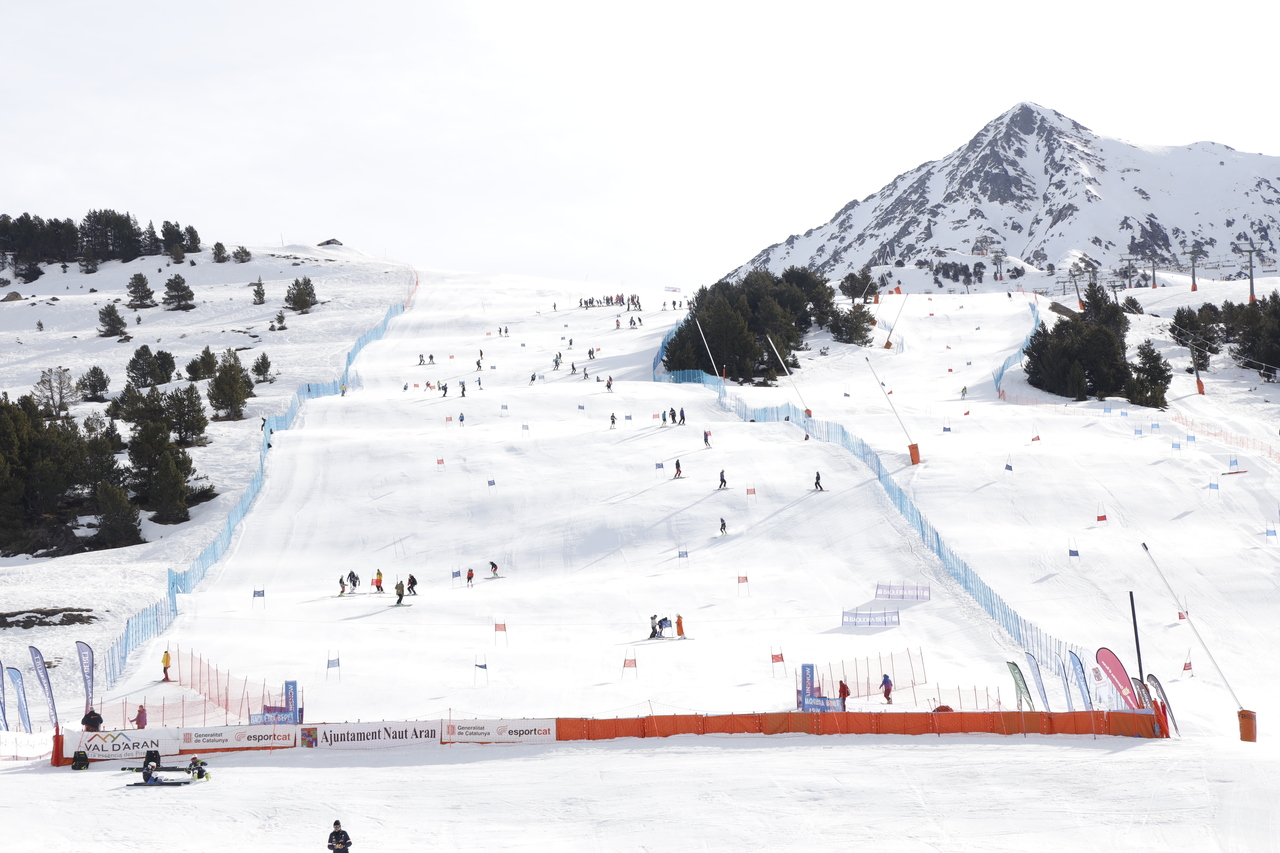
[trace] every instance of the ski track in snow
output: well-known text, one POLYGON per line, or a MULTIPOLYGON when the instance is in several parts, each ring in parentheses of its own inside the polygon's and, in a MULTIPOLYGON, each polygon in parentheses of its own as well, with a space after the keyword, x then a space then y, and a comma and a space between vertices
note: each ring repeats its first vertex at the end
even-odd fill
MULTIPOLYGON (((990 373, 1031 329, 1026 296, 910 296, 893 330, 900 349, 843 347, 815 334, 795 379, 816 417, 840 422, 870 444, 944 538, 1019 613, 1053 635, 1089 648, 1111 646, 1135 672, 1126 592, 1136 591, 1145 667, 1165 682, 1185 737, 1166 742, 1084 737, 678 737, 665 740, 218 755, 212 783, 140 794, 105 764, 80 774, 38 765, 4 766, 10 833, 36 849, 142 849, 155 830, 181 833, 185 846, 209 850, 249 839, 277 850, 316 849, 337 817, 362 849, 842 849, 859 842, 890 850, 1024 850, 1035 843, 1059 849, 1270 850, 1280 847, 1275 816, 1277 752, 1266 736, 1278 672, 1272 648, 1277 554, 1261 534, 1280 493, 1275 462, 1201 436, 1197 450, 1172 454, 1173 410, 1267 442, 1275 410, 1255 376, 1216 364, 1201 398, 1162 325, 1178 305, 1242 298, 1248 284, 1215 282, 1194 295, 1179 285, 1135 293, 1147 309, 1128 334, 1131 348, 1150 335, 1176 368, 1169 413, 1094 402, 1040 408, 997 403, 990 373), (1245 704, 1261 714, 1262 743, 1238 743, 1234 705, 1140 550, 1149 544, 1245 704), (865 367, 869 355, 925 461, 911 468, 902 431, 865 367), (1233 455, 1250 474, 1223 478, 1218 498, 1206 488, 1233 455), (1181 673, 1190 646, 1196 677, 1181 673)), ((140 649, 107 700, 160 695, 157 660, 165 645, 196 650, 239 676, 302 683, 308 720, 584 715, 783 710, 793 703, 791 668, 923 648, 930 685, 998 688, 1012 701, 1006 662, 1023 656, 919 542, 864 466, 840 448, 804 439, 799 424, 746 424, 720 409, 710 388, 651 383, 648 365, 662 334, 684 314, 657 310, 668 294, 645 293, 644 328, 613 330, 618 310, 569 308, 596 287, 507 276, 424 273, 413 307, 354 363, 364 387, 306 404, 292 430, 275 433, 264 490, 231 545, 166 635, 140 649), (901 628, 841 630, 840 609, 872 604, 876 582, 931 582, 933 601, 902 604, 901 628), (336 599, 335 578, 353 568, 368 582, 382 568, 387 596, 336 599), (691 643, 643 643, 651 613, 684 616, 691 643), (414 609, 388 610, 394 583, 413 571, 420 583, 414 609), (614 378, 615 392, 567 373, 569 360, 614 378), (652 427, 651 413, 684 407, 687 426, 652 427), (324 681, 326 653, 341 650, 343 681, 324 681), (772 678, 768 652, 783 646, 789 675, 772 678), (452 569, 476 568, 475 589, 451 582, 452 569), (636 650, 638 679, 619 677, 626 650, 636 650), (489 685, 471 686, 478 655, 489 662, 489 685), (485 349, 484 390, 473 388, 477 349, 485 349), (490 558, 502 566, 503 584, 483 582, 490 558), (447 380, 449 397, 411 385, 447 380), (509 645, 495 642, 494 619, 507 622, 509 645), (267 607, 251 608, 251 589, 267 588, 267 607), (731 488, 715 490, 721 467, 731 488), (814 469, 828 491, 812 491, 814 469), (669 479, 677 457, 686 475, 669 479)), ((289 320, 290 341, 260 333, 282 380, 261 388, 245 423, 213 425, 214 443, 192 454, 222 494, 178 528, 147 527, 147 546, 59 559, 0 561, 5 608, 91 605, 103 620, 71 630, 0 631, 0 656, 11 666, 33 642, 52 660, 71 662, 75 638, 104 649, 127 615, 161 595, 163 569, 182 566, 203 547, 248 478, 260 414, 281 411, 297 381, 332 379, 349 344, 407 292, 405 268, 344 252, 299 269, 260 255, 247 266, 201 264, 187 276, 205 302, 189 316, 142 315, 182 367, 208 341, 217 351, 258 274, 268 279, 268 304, 236 317, 264 328, 289 278, 308 273, 336 304, 289 320), (235 277, 235 302, 223 309, 204 307, 235 277)), ((50 361, 82 370, 102 362, 118 391, 132 346, 87 339, 98 310, 77 292, 56 308, 0 305, 0 326, 32 349, 0 360, 0 387, 20 394, 50 361), (39 315, 56 347, 23 330, 39 315)), ((51 669, 64 717, 83 701, 73 665, 51 669)), ((130 266, 113 264, 67 282, 123 291, 130 266)), ((754 407, 796 400, 786 382, 773 389, 729 388, 754 407)), ((1041 398, 1015 367, 1004 378, 1009 393, 1041 398)), ((21 291, 55 295, 63 277, 51 273, 21 291)), ((1045 668, 1051 708, 1063 709, 1062 684, 1045 668)), ((904 297, 884 297, 878 316, 897 317, 904 297)), ((45 714, 29 678, 33 717, 45 714)))

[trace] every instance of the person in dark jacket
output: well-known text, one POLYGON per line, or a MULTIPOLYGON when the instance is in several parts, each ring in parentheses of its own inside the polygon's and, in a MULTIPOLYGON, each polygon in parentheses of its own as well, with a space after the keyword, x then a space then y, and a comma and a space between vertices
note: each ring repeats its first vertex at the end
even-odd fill
POLYGON ((81 722, 84 727, 84 731, 93 732, 101 731, 101 727, 103 723, 103 718, 96 710, 91 707, 81 720, 81 722))
POLYGON ((416 591, 417 581, 413 574, 409 574, 407 581, 407 593, 410 595, 417 595, 416 591))
POLYGON ((350 849, 353 843, 348 833, 341 828, 340 821, 335 821, 333 825, 333 830, 329 835, 327 847, 331 850, 340 851, 350 849))

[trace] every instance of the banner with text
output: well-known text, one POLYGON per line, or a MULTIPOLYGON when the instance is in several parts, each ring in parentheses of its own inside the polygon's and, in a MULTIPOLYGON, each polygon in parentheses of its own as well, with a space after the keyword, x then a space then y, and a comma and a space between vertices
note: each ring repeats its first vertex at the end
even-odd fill
POLYGON ((259 726, 245 726, 202 728, 185 728, 181 730, 181 749, 186 752, 201 750, 218 750, 280 748, 290 748, 297 745, 297 730, 295 726, 286 725, 272 728, 259 726))
POLYGON ((180 751, 180 729, 148 729, 127 731, 68 733, 63 740, 64 757, 72 758, 76 750, 84 750, 91 760, 142 759, 148 750, 157 750, 164 756, 178 755, 180 751))
POLYGON ((341 749, 375 749, 420 744, 437 744, 441 741, 439 720, 425 721, 325 724, 311 726, 305 725, 298 728, 299 745, 308 748, 341 749))
POLYGON ((522 719, 518 720, 454 720, 442 721, 441 743, 554 743, 556 739, 556 719, 522 719))

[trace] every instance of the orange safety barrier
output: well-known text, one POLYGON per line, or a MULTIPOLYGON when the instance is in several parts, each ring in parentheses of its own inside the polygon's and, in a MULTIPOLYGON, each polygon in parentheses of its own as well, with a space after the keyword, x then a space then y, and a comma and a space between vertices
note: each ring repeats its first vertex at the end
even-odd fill
POLYGON ((976 712, 834 712, 826 713, 792 712, 716 715, 656 715, 634 718, 602 719, 561 718, 557 720, 557 740, 608 739, 623 737, 666 737, 682 734, 860 734, 933 735, 971 733, 1006 735, 1039 734, 1105 735, 1156 738, 1156 717, 1150 713, 1095 711, 1056 713, 1026 711, 976 712))

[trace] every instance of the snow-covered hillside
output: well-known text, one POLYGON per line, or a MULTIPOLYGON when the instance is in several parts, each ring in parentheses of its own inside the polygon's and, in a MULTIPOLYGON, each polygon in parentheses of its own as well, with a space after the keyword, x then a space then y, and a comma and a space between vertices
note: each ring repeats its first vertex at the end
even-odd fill
MULTIPOLYGON (((900 517, 871 473, 842 448, 807 438, 800 423, 743 423, 707 387, 652 382, 654 348, 684 313, 660 310, 671 294, 641 291, 644 312, 577 308, 579 297, 603 295, 579 283, 425 272, 411 306, 355 362, 362 386, 343 397, 308 401, 293 429, 274 435, 265 488, 225 558, 181 605, 174 629, 139 650, 108 700, 152 703, 183 691, 156 681, 164 648, 194 649, 240 676, 302 683, 308 721, 789 709, 795 681, 774 671, 770 656, 825 665, 920 649, 932 688, 991 687, 1012 704, 1007 665, 1023 653, 958 587, 900 517), (902 609, 898 628, 841 629, 840 610, 873 604, 876 582, 931 583, 934 598, 902 609), (391 608, 392 594, 337 598, 339 576, 354 568, 367 582, 380 569, 388 588, 412 572, 421 583, 410 608, 391 608), (689 641, 647 641, 651 614, 683 617, 689 641), (684 409, 685 426, 662 426, 656 412, 684 409), (471 566, 478 575, 473 589, 451 577, 471 566), (341 682, 324 664, 340 654, 341 682), (491 559, 505 577, 484 580, 491 559)), ((310 849, 336 817, 369 848, 582 849, 833 849, 857 840, 888 849, 1113 849, 1118 844, 1174 850, 1275 849, 1276 742, 1268 736, 1280 666, 1270 653, 1280 554, 1273 537, 1280 470, 1271 453, 1277 398, 1252 375, 1215 366, 1202 398, 1178 371, 1167 412, 1046 399, 1009 370, 1000 401, 990 375, 1031 331, 1032 303, 1049 319, 1044 297, 1005 293, 884 296, 876 310, 895 329, 889 350, 881 326, 868 350, 811 337, 793 384, 728 390, 751 407, 798 403, 866 440, 948 543, 1024 618, 1081 648, 1112 647, 1136 673, 1127 593, 1135 591, 1144 667, 1167 687, 1184 737, 1164 742, 1079 738, 676 738, 660 742, 504 747, 408 748, 334 755, 302 750, 218 758, 215 782, 143 803, 104 765, 80 774, 44 767, 0 772, 24 792, 16 831, 52 849, 92 830, 102 849, 135 849, 138 822, 203 840, 252 837, 276 849, 310 849), (1238 743, 1235 703, 1176 612, 1188 607, 1240 700, 1261 714, 1262 742, 1238 743), (1140 548, 1147 542, 1182 601, 1172 601, 1140 548), (126 833, 107 818, 124 810, 135 819, 126 833), (1178 419, 1198 421, 1196 449, 1178 419), (923 464, 910 466, 907 443, 919 443, 923 464), (75 810, 58 805, 73 790, 75 810)), ((111 600, 113 610, 147 603, 163 592, 150 564, 179 561, 153 543, 107 554, 0 566, 6 602, 111 600)), ((1186 361, 1161 328, 1177 305, 1246 298, 1247 283, 1211 283, 1195 294, 1177 277, 1135 295, 1147 308, 1128 337, 1152 337, 1179 369, 1186 361)), ((85 630, 0 631, 6 665, 30 642, 66 662, 85 630)), ((371 283, 369 326, 413 279, 410 271, 368 262, 350 284, 371 283)), ((56 682, 63 708, 83 701, 71 672, 56 682)), ((1061 683, 1047 678, 1050 708, 1066 707, 1061 683)), ((197 538, 217 508, 209 504, 184 536, 197 538)), ((334 332, 325 345, 340 353, 351 343, 334 332)))
POLYGON ((1084 258, 1101 267, 1118 266, 1123 256, 1158 260, 1162 265, 1190 263, 1185 253, 1199 244, 1212 260, 1230 254, 1232 241, 1253 242, 1274 264, 1280 249, 1280 157, 1240 152, 1212 141, 1175 146, 1141 146, 1097 134, 1062 114, 1031 103, 1020 103, 988 124, 965 145, 940 160, 919 165, 864 199, 851 201, 827 223, 768 247, 728 276, 736 280, 755 267, 779 272, 793 265, 812 268, 835 280, 867 263, 879 265, 943 257, 938 253, 977 255, 999 249, 1040 269, 1051 263, 1063 269, 1084 258))

